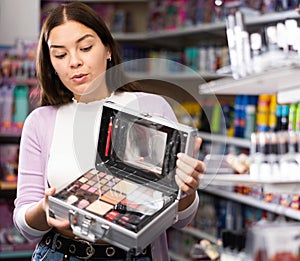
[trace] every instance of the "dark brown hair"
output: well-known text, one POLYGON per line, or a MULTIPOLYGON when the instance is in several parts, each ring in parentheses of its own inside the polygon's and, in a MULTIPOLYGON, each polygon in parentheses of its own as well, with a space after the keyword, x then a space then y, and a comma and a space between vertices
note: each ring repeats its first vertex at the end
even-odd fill
MULTIPOLYGON (((41 105, 59 105, 68 103, 72 100, 73 94, 71 91, 66 88, 57 75, 51 63, 49 49, 47 42, 52 29, 70 20, 78 22, 95 31, 101 40, 104 46, 108 48, 111 52, 111 61, 107 61, 107 69, 112 67, 121 63, 121 60, 118 47, 105 23, 94 10, 85 4, 78 2, 69 2, 71 3, 62 4, 55 8, 46 19, 43 25, 38 45, 36 67, 38 81, 42 91, 41 94, 41 105)), ((123 86, 125 77, 123 71, 120 69, 106 71, 106 81, 108 89, 111 92, 118 88, 118 91, 131 91, 136 89, 135 83, 129 83, 123 86)))

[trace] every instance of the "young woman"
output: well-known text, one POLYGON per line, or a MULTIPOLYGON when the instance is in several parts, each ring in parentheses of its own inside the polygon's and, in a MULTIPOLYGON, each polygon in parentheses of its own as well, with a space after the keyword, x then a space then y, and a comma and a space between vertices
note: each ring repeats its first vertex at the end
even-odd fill
MULTIPOLYGON (((31 240, 40 239, 33 255, 33 260, 49 260, 53 261, 65 259, 74 260, 86 259, 93 260, 131 260, 131 255, 125 251, 101 241, 94 244, 88 243, 74 236, 68 220, 59 220, 49 216, 48 207, 48 197, 54 194, 57 188, 64 186, 91 168, 95 165, 97 136, 97 114, 105 101, 111 100, 121 105, 176 121, 173 111, 165 100, 160 96, 132 91, 135 86, 129 83, 125 84, 121 71, 117 68, 121 61, 116 44, 104 22, 91 8, 79 2, 74 2, 59 6, 49 15, 43 26, 40 37, 37 55, 37 75, 42 92, 41 101, 41 106, 33 111, 26 119, 21 137, 17 195, 15 202, 14 221, 16 226, 25 237, 31 240), (90 245, 95 251, 91 253, 90 245)), ((179 187, 186 195, 179 202, 179 218, 175 226, 183 227, 189 223, 193 218, 198 206, 197 189, 199 185, 198 175, 204 172, 204 166, 202 162, 187 155, 180 153, 177 160, 176 181, 179 187)), ((135 260, 153 260, 164 261, 169 260, 166 234, 164 230, 151 244, 147 251, 135 257, 135 260)), ((201 140, 197 140, 195 147, 199 148, 201 140)))

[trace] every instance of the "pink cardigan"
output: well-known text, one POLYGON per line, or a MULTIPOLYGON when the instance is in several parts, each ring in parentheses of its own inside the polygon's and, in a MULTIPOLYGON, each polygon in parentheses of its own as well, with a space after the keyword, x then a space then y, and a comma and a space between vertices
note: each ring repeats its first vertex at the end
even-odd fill
MULTIPOLYGON (((52 140, 56 117, 57 107, 53 106, 44 106, 36 109, 28 116, 25 122, 21 137, 19 163, 18 177, 17 196, 15 200, 14 219, 15 226, 28 240, 35 240, 40 238, 48 231, 38 231, 28 226, 25 221, 25 212, 30 205, 36 203, 44 197, 44 192, 48 185, 46 178, 46 166, 52 140)), ((142 93, 134 93, 138 99, 140 112, 145 112, 175 121, 176 119, 174 112, 166 101, 161 97, 157 95, 142 93)), ((162 231, 162 235, 158 235, 157 239, 152 242, 151 247, 152 245, 153 260, 161 261, 165 261, 169 260, 166 232, 162 231)), ((179 215, 179 221, 174 226, 179 227, 183 227, 192 221, 197 209, 197 202, 194 202, 183 215, 179 215)))

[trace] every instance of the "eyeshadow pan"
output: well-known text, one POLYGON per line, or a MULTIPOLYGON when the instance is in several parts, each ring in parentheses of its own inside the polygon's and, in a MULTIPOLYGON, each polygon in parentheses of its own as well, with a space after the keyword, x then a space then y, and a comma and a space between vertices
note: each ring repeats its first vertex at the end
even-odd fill
POLYGON ((116 185, 116 183, 112 181, 108 181, 106 184, 107 186, 112 187, 115 185, 116 185))
POLYGON ((101 191, 103 193, 110 189, 110 187, 106 185, 103 186, 102 185, 100 189, 101 191))
POLYGON ((120 182, 115 185, 113 189, 120 192, 124 194, 128 194, 138 188, 139 187, 135 184, 134 183, 123 180, 120 181, 120 182))
POLYGON ((108 174, 104 177, 108 180, 114 179, 113 178, 113 176, 109 174, 108 174))
POLYGON ((92 178, 93 174, 90 172, 87 173, 83 176, 86 177, 88 179, 92 178))
POLYGON ((89 192, 94 193, 98 190, 96 187, 90 187, 88 190, 89 192))
POLYGON ((119 203, 119 202, 125 198, 125 195, 124 195, 119 192, 111 190, 107 191, 103 196, 102 194, 101 200, 105 201, 113 205, 115 205, 119 203))
POLYGON ((88 186, 93 186, 96 182, 93 180, 89 180, 86 184, 90 185, 88 186))
POLYGON ((102 178, 106 176, 107 175, 103 172, 99 172, 98 174, 100 178, 101 177, 102 178))
POLYGON ((107 183, 109 181, 107 179, 103 178, 100 180, 100 184, 103 185, 107 183))
POLYGON ((88 200, 84 199, 80 200, 80 201, 77 206, 78 208, 83 209, 87 207, 90 203, 88 200))
POLYGON ((93 180, 96 182, 100 181, 99 180, 99 177, 95 175, 94 175, 92 179, 93 180))
POLYGON ((87 190, 91 187, 89 185, 85 184, 83 184, 80 188, 84 190, 87 190))
POLYGON ((88 180, 87 178, 83 176, 83 178, 82 176, 79 180, 79 182, 84 183, 88 180))
POLYGON ((66 203, 71 204, 75 203, 78 199, 79 198, 74 195, 71 195, 67 198, 66 203))
POLYGON ((102 201, 98 200, 96 200, 85 209, 91 212, 95 213, 102 216, 104 215, 114 207, 112 205, 102 201))

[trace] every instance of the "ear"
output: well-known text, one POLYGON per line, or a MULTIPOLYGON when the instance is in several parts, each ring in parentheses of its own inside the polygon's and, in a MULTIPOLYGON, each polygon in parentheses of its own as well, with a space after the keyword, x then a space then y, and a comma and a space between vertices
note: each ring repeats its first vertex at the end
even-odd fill
POLYGON ((111 56, 111 52, 110 49, 107 49, 107 58, 108 60, 111 56))

